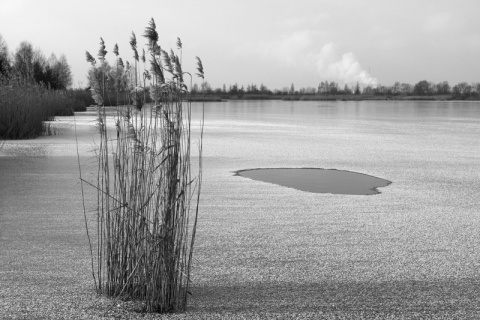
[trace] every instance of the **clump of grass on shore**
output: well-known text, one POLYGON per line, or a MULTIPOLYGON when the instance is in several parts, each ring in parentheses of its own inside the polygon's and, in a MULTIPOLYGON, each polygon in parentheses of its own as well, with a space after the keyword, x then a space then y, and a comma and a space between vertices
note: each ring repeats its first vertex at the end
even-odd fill
POLYGON ((72 115, 74 108, 80 108, 66 92, 58 90, 51 90, 40 84, 32 83, 18 79, 0 79, 0 139, 31 139, 49 132, 48 127, 43 122, 51 120, 58 115, 72 115))
MULTIPOLYGON (((143 302, 145 311, 152 312, 173 312, 185 309, 189 292, 191 266, 197 221, 202 175, 201 155, 202 147, 202 136, 199 142, 199 159, 198 172, 195 177, 192 172, 191 157, 191 104, 186 102, 188 93, 183 77, 180 58, 171 51, 170 56, 160 49, 155 24, 152 18, 144 36, 148 39, 152 74, 150 91, 155 104, 144 107, 139 98, 141 90, 136 85, 131 95, 132 106, 117 109, 116 117, 107 118, 104 105, 99 107, 98 119, 100 140, 97 150, 98 170, 96 183, 90 183, 97 189, 96 227, 91 230, 96 235, 92 251, 92 271, 97 291, 119 299, 130 299, 143 302), (113 129, 109 132, 107 122, 111 122, 113 129)), ((92 85, 94 98, 98 102, 104 101, 103 79, 92 85)), ((105 64, 106 49, 102 38, 98 55, 102 68, 105 64)), ((136 61, 138 57, 136 41, 130 40, 136 61)), ((87 51, 87 60, 95 67, 96 61, 87 51)), ((199 74, 203 79, 203 68, 199 59, 199 74)), ((118 47, 114 46, 114 53, 118 56, 118 47)), ((137 74, 137 62, 133 71, 137 74)))

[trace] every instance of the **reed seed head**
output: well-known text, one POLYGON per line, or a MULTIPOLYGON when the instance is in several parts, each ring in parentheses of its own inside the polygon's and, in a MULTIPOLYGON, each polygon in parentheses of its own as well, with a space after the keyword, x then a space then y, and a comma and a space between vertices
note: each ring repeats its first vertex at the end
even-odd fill
POLYGON ((105 60, 105 55, 106 57, 107 51, 104 49, 106 48, 105 45, 103 38, 99 38, 101 39, 99 52, 98 53, 98 58, 103 61, 105 60))
POLYGON ((169 55, 166 51, 162 50, 162 54, 164 59, 165 67, 166 65, 166 70, 171 73, 173 73, 173 67, 172 62, 169 55))
POLYGON ((153 50, 158 41, 158 34, 156 30, 156 26, 153 18, 152 17, 149 23, 149 24, 145 30, 145 31, 143 36, 148 39, 149 43, 150 50, 154 51, 153 50))
POLYGON ((179 59, 177 55, 175 58, 175 73, 181 83, 183 83, 183 72, 181 66, 180 60, 179 59))
POLYGON ((198 56, 196 57, 197 63, 197 69, 198 73, 196 75, 201 78, 204 79, 204 74, 203 65, 201 60, 198 56))
POLYGON ((91 63, 93 67, 96 63, 96 61, 91 54, 87 51, 86 52, 86 58, 87 62, 91 63))
POLYGON ((131 46, 131 47, 133 50, 136 49, 137 45, 136 37, 134 32, 132 30, 132 32, 129 43, 131 46))
POLYGON ((176 56, 172 49, 170 49, 170 59, 174 65, 176 62, 176 56))

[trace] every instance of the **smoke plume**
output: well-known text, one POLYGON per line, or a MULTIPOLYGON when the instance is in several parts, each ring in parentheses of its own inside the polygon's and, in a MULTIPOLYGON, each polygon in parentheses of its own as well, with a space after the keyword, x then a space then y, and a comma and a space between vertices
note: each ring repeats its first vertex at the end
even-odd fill
POLYGON ((372 77, 367 71, 362 68, 355 55, 351 52, 345 53, 340 55, 336 45, 332 43, 328 43, 323 46, 319 53, 314 55, 316 68, 321 79, 335 81, 344 84, 353 84, 358 83, 364 86, 370 86, 377 87, 377 79, 372 77))

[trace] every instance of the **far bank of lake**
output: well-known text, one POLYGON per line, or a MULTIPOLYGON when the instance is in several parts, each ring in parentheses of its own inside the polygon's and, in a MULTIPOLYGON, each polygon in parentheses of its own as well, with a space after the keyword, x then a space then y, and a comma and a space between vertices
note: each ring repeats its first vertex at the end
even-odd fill
POLYGON ((468 98, 449 94, 445 95, 372 95, 362 94, 358 95, 352 94, 340 94, 336 95, 330 94, 322 94, 306 95, 298 94, 294 95, 288 94, 284 95, 276 94, 246 94, 242 95, 220 94, 214 94, 203 95, 199 94, 191 96, 188 100, 200 102, 202 101, 211 102, 217 102, 233 100, 278 100, 301 101, 388 101, 392 100, 397 101, 480 101, 480 96, 469 96, 468 98))

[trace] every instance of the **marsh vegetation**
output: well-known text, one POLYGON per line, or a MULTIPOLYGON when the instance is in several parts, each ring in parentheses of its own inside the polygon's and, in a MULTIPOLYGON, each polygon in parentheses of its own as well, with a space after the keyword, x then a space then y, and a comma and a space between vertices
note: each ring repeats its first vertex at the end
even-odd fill
MULTIPOLYGON (((116 92, 126 95, 129 105, 115 108, 112 116, 108 115, 105 106, 107 64, 105 43, 102 38, 97 57, 100 63, 96 67, 96 60, 90 53, 86 53, 87 61, 92 64, 90 81, 93 97, 98 105, 98 128, 100 137, 96 152, 98 165, 96 179, 93 183, 83 179, 84 184, 95 188, 97 195, 96 222, 89 228, 86 215, 87 234, 92 236, 92 272, 97 291, 112 297, 143 302, 143 310, 150 312, 171 312, 185 309, 189 293, 191 265, 195 238, 202 177, 201 155, 202 151, 202 136, 197 144, 191 143, 191 104, 187 102, 188 88, 183 79, 184 73, 181 66, 181 40, 176 41, 180 57, 171 50, 170 54, 160 49, 155 23, 152 18, 143 35, 148 39, 148 52, 151 64, 151 74, 144 69, 143 74, 148 76, 152 104, 146 105, 145 81, 141 87, 138 75, 139 57, 135 33, 129 38, 134 60, 128 85, 131 89, 127 92, 116 92), (198 146, 198 165, 191 164, 191 150, 198 146)), ((203 67, 198 57, 198 75, 203 78, 203 67)), ((114 45, 114 51, 118 63, 118 46, 114 45)), ((147 60, 143 50, 142 61, 147 60)))
POLYGON ((0 80, 0 139, 31 139, 43 134, 49 134, 51 128, 44 121, 53 121, 55 116, 64 115, 73 115, 74 111, 85 110, 85 106, 80 100, 76 99, 74 91, 66 91, 49 89, 42 84, 35 83, 21 79, 9 79, 5 78, 0 80))

